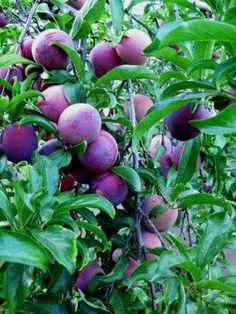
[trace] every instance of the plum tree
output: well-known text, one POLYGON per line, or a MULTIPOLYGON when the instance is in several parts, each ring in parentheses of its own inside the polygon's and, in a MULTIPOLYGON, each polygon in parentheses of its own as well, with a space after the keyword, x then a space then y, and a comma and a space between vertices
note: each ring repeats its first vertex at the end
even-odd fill
POLYGON ((32 53, 32 47, 34 40, 34 39, 30 37, 26 37, 22 42, 20 46, 19 54, 25 58, 30 60, 33 61, 34 61, 34 59, 32 53))
MULTIPOLYGON (((142 240, 145 248, 150 249, 161 248, 162 246, 162 244, 158 236, 154 233, 144 230, 143 229, 141 236, 142 234, 142 240)), ((147 256, 148 259, 155 259, 156 256, 154 254, 148 253, 147 256)))
POLYGON ((123 202, 125 199, 127 195, 128 191, 128 186, 126 182, 120 177, 116 174, 110 171, 108 171, 102 174, 92 176, 89 183, 90 191, 91 193, 95 193, 107 198, 112 204, 116 206, 123 202))
MULTIPOLYGON (((179 143, 173 150, 171 157, 172 163, 172 164, 178 168, 178 167, 182 153, 183 149, 183 143, 179 143)), ((202 159, 200 155, 197 162, 197 165, 196 170, 200 170, 200 169, 202 166, 202 159)))
POLYGON ((72 49, 74 49, 74 45, 72 40, 70 36, 64 32, 60 30, 56 29, 51 29, 43 32, 37 36, 33 43, 32 48, 32 52, 34 60, 48 70, 58 69, 62 69, 66 68, 70 61, 69 57, 65 53, 62 48, 51 44, 55 42, 61 43, 66 45, 72 49))
POLYGON ((199 135, 200 131, 196 128, 193 126, 189 124, 189 121, 197 119, 205 119, 211 116, 212 112, 204 107, 203 105, 198 105, 195 111, 193 113, 191 110, 191 104, 187 104, 166 117, 165 121, 168 128, 170 132, 174 138, 181 141, 185 141, 193 138, 199 135))
POLYGON ((164 177, 166 178, 168 174, 169 170, 172 166, 173 165, 172 160, 172 158, 170 154, 166 153, 163 155, 162 155, 159 161, 160 165, 160 174, 164 177))
POLYGON ((57 122, 59 118, 62 113, 69 105, 69 104, 64 94, 64 85, 55 85, 49 87, 42 92, 44 98, 39 96, 38 101, 38 105, 43 115, 52 121, 57 122))
POLYGON ((127 269, 125 275, 125 279, 128 280, 131 276, 135 270, 136 270, 139 265, 139 262, 134 259, 130 257, 129 256, 129 260, 127 269))
MULTIPOLYGON (((160 232, 164 232, 170 229, 175 223, 177 219, 178 215, 178 209, 166 208, 168 209, 164 212, 160 214, 154 215, 156 214, 152 214, 150 218, 152 222, 156 229, 160 232)), ((142 204, 142 208, 145 214, 146 214, 150 216, 151 211, 156 207, 159 206, 167 206, 167 205, 161 196, 157 195, 150 195, 146 197, 145 198, 142 204)), ((147 229, 152 232, 154 230, 153 229, 150 225, 146 224, 147 229)))
POLYGON ((80 104, 75 104, 65 109, 61 115, 58 121, 58 129, 61 135, 65 142, 73 144, 78 144, 83 141, 90 143, 96 140, 99 135, 101 128, 101 119, 99 114, 97 110, 92 106, 88 104, 78 103, 80 104))
POLYGON ((68 0, 66 3, 75 9, 80 10, 84 4, 85 4, 86 0, 68 0))
POLYGON ((81 290, 82 292, 86 292, 87 289, 91 280, 97 275, 100 274, 104 274, 104 272, 103 270, 96 262, 92 261, 80 271, 79 271, 75 285, 75 288, 81 290))
POLYGON ((136 29, 129 29, 125 34, 116 48, 118 54, 123 62, 128 64, 135 65, 142 65, 147 61, 147 57, 143 55, 143 50, 151 43, 151 39, 150 38, 147 34, 140 30, 136 29))
POLYGON ((0 12, 0 27, 2 27, 6 26, 9 22, 9 18, 4 12, 0 12))
MULTIPOLYGON (((153 101, 148 96, 140 94, 135 94, 137 95, 133 95, 134 107, 135 109, 136 119, 138 122, 144 117, 146 113, 153 105, 153 101)), ((129 103, 127 100, 124 104, 124 112, 126 117, 129 117, 129 103)))
POLYGON ((60 142, 56 139, 53 139, 49 140, 41 146, 40 146, 38 150, 39 154, 47 156, 51 155, 51 154, 61 148, 60 142))
POLYGON ((149 150, 150 155, 154 158, 156 154, 157 150, 160 145, 163 145, 167 151, 165 152, 170 154, 172 150, 172 145, 171 141, 166 135, 162 136, 163 135, 159 134, 155 136, 154 136, 151 142, 149 150))
POLYGON ((11 124, 6 127, 1 135, 0 144, 0 148, 2 152, 6 154, 9 160, 15 163, 22 161, 30 161, 33 153, 37 148, 38 144, 37 140, 37 136, 33 126, 27 124, 19 128, 18 122, 14 122, 16 123, 11 124))
POLYGON ((117 159, 118 153, 118 147, 117 143, 112 135, 105 131, 101 130, 96 140, 89 144, 85 152, 80 155, 79 158, 82 165, 91 172, 96 173, 100 173, 104 172, 112 167, 115 163, 117 159))
POLYGON ((98 78, 102 76, 112 69, 122 64, 122 62, 116 51, 115 47, 114 47, 109 44, 105 42, 98 43, 91 51, 89 56, 89 60, 92 64, 95 70, 95 74, 98 78))

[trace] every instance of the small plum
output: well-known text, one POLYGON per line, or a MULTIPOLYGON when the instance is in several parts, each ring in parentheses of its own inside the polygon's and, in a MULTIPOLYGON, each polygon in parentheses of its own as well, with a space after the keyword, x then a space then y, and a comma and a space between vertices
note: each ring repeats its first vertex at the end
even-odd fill
POLYGON ((120 248, 118 248, 114 250, 112 254, 112 258, 113 262, 117 264, 118 263, 120 259, 122 254, 122 249, 120 248))
MULTIPOLYGON (((148 96, 140 94, 135 94, 137 95, 133 95, 134 106, 136 117, 137 122, 139 122, 145 115, 148 110, 153 106, 153 102, 148 96)), ((129 104, 127 100, 124 104, 124 112, 126 117, 129 117, 129 104)))
POLYGON ((204 107, 203 105, 198 105, 197 109, 193 112, 191 112, 191 105, 187 104, 166 117, 165 121, 168 128, 173 137, 178 140, 182 141, 186 141, 195 137, 199 135, 200 131, 195 127, 190 124, 189 125, 189 121, 199 119, 204 119, 209 118, 212 114, 212 112, 204 107))
POLYGON ((33 153, 37 148, 38 145, 36 133, 32 125, 26 125, 20 127, 16 121, 15 123, 8 125, 4 130, 1 136, 0 143, 0 148, 2 152, 6 154, 9 160, 15 163, 22 161, 30 161, 33 153))
POLYGON ((69 191, 70 191, 75 187, 75 183, 76 183, 74 178, 73 176, 69 174, 70 175, 65 176, 65 177, 62 181, 60 187, 60 191, 64 192, 69 191))
POLYGON ((143 51, 150 43, 151 45, 151 40, 149 36, 147 34, 140 30, 136 29, 131 29, 126 32, 126 33, 122 38, 120 42, 117 46, 116 49, 118 54, 123 62, 128 64, 135 65, 142 65, 147 61, 147 57, 143 55, 143 51))
POLYGON ((90 176, 87 169, 86 169, 80 164, 78 156, 73 155, 72 158, 72 159, 69 165, 63 168, 63 173, 67 175, 72 175, 76 182, 77 181, 79 183, 83 183, 85 184, 89 182, 90 176))
POLYGON ((99 114, 97 110, 93 106, 86 104, 81 103, 79 104, 75 104, 70 106, 64 110, 59 119, 58 124, 58 129, 64 141, 68 143, 74 144, 78 144, 82 142, 82 141, 86 141, 90 143, 96 140, 99 135, 101 128, 101 119, 99 114))
POLYGON ((30 37, 26 37, 22 42, 20 48, 19 54, 25 58, 29 60, 34 61, 34 59, 32 53, 32 47, 34 40, 34 39, 30 37))
POLYGON ((105 131, 101 130, 98 136, 95 141, 94 141, 88 145, 86 151, 79 156, 80 161, 82 165, 92 173, 100 173, 104 172, 112 167, 115 163, 117 159, 118 153, 118 147, 117 143, 112 135, 105 131))
MULTIPOLYGON (((153 217, 151 217, 151 220, 156 229, 160 232, 164 232, 170 229, 175 223, 177 219, 178 215, 178 209, 176 209, 168 208, 165 212, 160 214, 153 217)), ((158 205, 162 205, 166 206, 166 204, 162 197, 158 195, 148 195, 144 200, 142 206, 144 213, 148 215, 152 210, 154 208, 158 206, 158 205)), ((147 229, 152 232, 154 230, 147 223, 146 225, 147 229)))
POLYGON ((6 26, 9 22, 9 18, 4 12, 0 12, 0 27, 2 27, 6 26))
POLYGON ((59 150, 61 146, 58 140, 56 139, 53 139, 49 140, 40 147, 39 147, 38 151, 40 155, 43 155, 48 156, 55 152, 55 151, 59 150))
POLYGON ((156 154, 156 152, 159 146, 162 145, 164 146, 166 150, 165 152, 169 154, 171 153, 172 149, 172 144, 170 140, 167 136, 164 135, 163 138, 161 134, 157 134, 159 135, 154 136, 151 142, 151 144, 149 150, 150 155, 154 158, 156 154))
POLYGON ((70 61, 69 57, 67 55, 63 50, 63 49, 57 46, 51 44, 55 42, 61 43, 67 45, 69 48, 74 49, 74 45, 72 40, 70 36, 66 33, 60 30, 56 29, 50 29, 43 32, 37 36, 33 43, 32 48, 32 52, 34 60, 48 70, 63 69, 67 67, 70 61))
POLYGON ((91 177, 89 185, 91 193, 95 193, 102 196, 106 198, 115 206, 116 206, 122 203, 125 199, 128 193, 128 187, 127 183, 123 179, 113 172, 108 171, 104 173, 99 175, 95 175, 91 177))
POLYGON ((44 98, 40 97, 38 99, 38 105, 43 115, 47 118, 52 121, 57 122, 59 118, 62 113, 69 105, 64 93, 64 85, 55 85, 49 87, 42 92, 44 98))
POLYGON ((104 274, 104 272, 102 268, 95 262, 91 262, 81 270, 79 271, 75 285, 75 289, 80 290, 85 293, 88 287, 90 282, 96 275, 100 274, 104 274))
POLYGON ((84 4, 85 4, 86 0, 68 0, 66 3, 70 6, 74 8, 75 9, 80 10, 84 4))
MULTIPOLYGON (((142 240, 145 248, 150 249, 161 248, 162 246, 162 244, 158 236, 154 233, 148 231, 144 231, 143 229, 142 234, 142 240)), ((150 253, 148 253, 147 256, 148 259, 155 259, 156 256, 150 253)))
MULTIPOLYGON (((33 89, 36 90, 41 91, 41 92, 46 90, 48 87, 52 86, 52 83, 44 83, 42 78, 40 76, 36 78, 33 84, 33 89)), ((55 84, 54 85, 55 87, 55 84)))
MULTIPOLYGON (((181 158, 181 157, 183 150, 183 143, 179 143, 174 149, 172 153, 171 158, 173 165, 177 167, 177 169, 181 158)), ((202 165, 202 160, 200 155, 197 162, 197 169, 195 170, 199 171, 201 169, 202 165)))
POLYGON ((165 178, 167 177, 169 170, 172 167, 173 163, 172 165, 172 160, 171 155, 166 153, 167 154, 165 154, 160 158, 159 162, 161 167, 160 168, 160 174, 165 178))
POLYGON ((91 51, 89 56, 89 60, 92 64, 95 70, 95 74, 98 78, 102 76, 112 69, 122 64, 122 62, 116 51, 115 47, 114 47, 109 44, 105 42, 104 42, 97 44, 91 51))
POLYGON ((131 276, 135 270, 136 270, 139 265, 139 263, 134 259, 130 257, 129 259, 128 266, 128 267, 125 274, 125 279, 128 280, 131 276))

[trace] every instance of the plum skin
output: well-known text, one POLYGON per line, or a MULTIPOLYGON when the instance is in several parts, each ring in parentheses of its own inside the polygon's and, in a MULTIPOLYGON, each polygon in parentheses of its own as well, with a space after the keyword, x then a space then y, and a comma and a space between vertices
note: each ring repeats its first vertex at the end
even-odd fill
POLYGON ((168 173, 170 168, 172 167, 173 163, 172 164, 172 159, 171 155, 166 153, 167 154, 165 154, 160 158, 159 162, 161 167, 160 170, 160 174, 165 178, 167 178, 168 173))
MULTIPOLYGON (((148 96, 140 94, 137 94, 133 95, 134 106, 136 117, 137 122, 138 122, 144 117, 146 113, 153 105, 153 101, 148 96)), ((129 117, 129 103, 127 100, 124 104, 124 113, 126 117, 129 117)))
POLYGON ((112 167, 115 163, 117 159, 118 153, 118 147, 117 143, 111 134, 103 130, 101 130, 98 136, 95 141, 94 141, 88 145, 86 151, 79 156, 79 159, 82 165, 92 173, 100 173, 104 172, 112 167))
POLYGON ((163 135, 159 134, 155 136, 154 136, 151 142, 149 150, 149 154, 154 158, 156 154, 156 152, 159 146, 163 145, 165 147, 166 151, 165 152, 170 154, 172 150, 172 145, 171 141, 168 137, 164 135, 162 140, 162 136, 163 135), (163 141, 163 144, 162 143, 163 141))
MULTIPOLYGON (((178 215, 178 209, 176 209, 168 208, 165 212, 154 217, 151 217, 151 220, 156 229, 160 232, 164 232, 170 229, 175 223, 177 219, 178 215)), ((142 208, 144 213, 148 215, 154 207, 158 206, 159 205, 166 205, 162 197, 158 195, 148 195, 144 200, 142 204, 142 208)), ((154 231, 152 227, 150 225, 146 224, 146 228, 150 231, 152 232, 154 231)))
POLYGON ((34 59, 32 53, 32 47, 34 40, 34 39, 30 37, 26 37, 22 42, 20 48, 19 54, 25 58, 29 60, 34 61, 34 59))
POLYGON ((66 3, 70 6, 74 8, 75 9, 80 10, 83 6, 85 4, 86 0, 68 0, 66 3))
POLYGON ((0 12, 0 27, 2 27, 6 26, 9 22, 9 18, 4 12, 0 12))
POLYGON ((64 141, 71 144, 78 144, 82 142, 82 141, 86 141, 90 143, 96 140, 99 135, 101 128, 101 119, 99 114, 97 110, 93 106, 86 104, 81 103, 79 104, 75 104, 70 106, 63 111, 58 121, 58 129, 64 141))
POLYGON ((51 45, 54 42, 62 43, 68 46, 69 48, 74 49, 74 45, 72 40, 70 36, 66 33, 60 30, 56 29, 52 29, 41 32, 41 34, 37 36, 33 43, 32 48, 32 52, 34 60, 48 70, 61 69, 66 68, 70 61, 69 57, 66 54, 60 47, 51 45))
POLYGON ((128 280, 131 276, 135 270, 136 270, 139 265, 138 261, 137 261, 134 259, 130 257, 128 262, 128 266, 125 274, 125 279, 128 280))
POLYGON ((33 153, 37 148, 38 145, 36 133, 33 126, 26 124, 20 128, 17 122, 7 126, 4 130, 1 136, 1 142, 0 149, 7 155, 9 160, 15 163, 22 161, 30 161, 33 153))
MULTIPOLYGON (((174 149, 171 156, 172 164, 178 168, 181 157, 183 150, 183 143, 179 143, 174 149)), ((200 155, 197 162, 196 170, 199 171, 201 169, 202 165, 202 159, 200 155)))
POLYGON ((39 97, 38 100, 38 105, 43 115, 50 120, 54 122, 57 122, 60 116, 64 110, 68 107, 69 107, 69 104, 64 94, 64 85, 55 85, 49 87, 42 92, 42 93, 45 98, 39 97))
POLYGON ((104 274, 104 273, 103 269, 95 262, 93 261, 91 262, 81 270, 79 271, 75 285, 75 289, 80 290, 85 293, 87 289, 91 280, 97 275, 100 274, 104 274))
POLYGON ((195 137, 199 135, 200 131, 195 127, 190 124, 189 125, 189 121, 197 119, 202 119, 209 118, 212 114, 212 112, 204 107, 203 105, 198 105, 197 109, 193 112, 191 112, 191 105, 187 104, 166 117, 165 121, 168 128, 173 137, 178 140, 182 141, 186 141, 195 137))
MULTIPOLYGON (((15 65, 17 66, 13 66, 11 71, 10 74, 9 80, 10 84, 14 79, 16 79, 21 82, 25 81, 24 80, 24 70, 22 66, 20 65, 15 65)), ((9 67, 5 67, 7 68, 1 68, 0 71, 0 77, 5 80, 8 75, 9 67)), ((5 89, 4 88, 4 93, 10 97, 11 97, 11 93, 9 90, 5 89)), ((0 93, 2 92, 3 88, 0 84, 0 93)))
POLYGON ((61 146, 59 141, 56 139, 52 139, 50 140, 49 140, 41 146, 39 147, 38 151, 40 155, 48 156, 55 152, 55 151, 59 150, 61 146))
POLYGON ((143 50, 150 44, 151 44, 151 40, 149 36, 147 34, 140 30, 136 29, 131 29, 126 32, 126 33, 122 38, 120 42, 117 46, 116 49, 119 56, 123 62, 128 64, 135 65, 142 65, 146 62, 148 58, 143 54, 143 50))
POLYGON ((115 47, 114 47, 107 43, 103 42, 97 44, 91 51, 89 56, 89 60, 92 64, 95 70, 95 74, 98 78, 102 76, 112 69, 122 64, 122 62, 116 51, 115 47))
MULTIPOLYGON (((143 230, 141 234, 142 236, 142 240, 145 248, 150 249, 161 248, 162 246, 162 244, 158 236, 154 233, 144 230, 143 230)), ((148 253, 147 254, 147 259, 154 259, 157 257, 154 254, 148 253)))
POLYGON ((90 191, 91 193, 95 193, 102 196, 106 198, 115 206, 116 206, 122 203, 125 199, 128 193, 128 186, 126 182, 120 177, 116 174, 110 171, 108 171, 104 173, 99 175, 95 175, 91 177, 89 184, 90 191))

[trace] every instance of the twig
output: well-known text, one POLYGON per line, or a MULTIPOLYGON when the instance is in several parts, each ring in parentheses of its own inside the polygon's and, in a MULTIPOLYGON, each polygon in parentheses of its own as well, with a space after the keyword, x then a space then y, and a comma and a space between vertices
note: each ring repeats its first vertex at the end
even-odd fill
POLYGON ((133 14, 132 13, 130 14, 127 10, 123 11, 131 17, 131 19, 135 20, 138 24, 139 24, 146 29, 150 36, 151 37, 153 37, 155 34, 149 26, 148 26, 141 20, 133 14))
POLYGON ((80 41, 80 48, 81 58, 84 64, 86 60, 86 38, 82 38, 80 41))
POLYGON ((192 246, 192 241, 190 227, 190 223, 189 214, 187 210, 186 211, 186 215, 188 226, 188 232, 189 244, 191 248, 192 246))

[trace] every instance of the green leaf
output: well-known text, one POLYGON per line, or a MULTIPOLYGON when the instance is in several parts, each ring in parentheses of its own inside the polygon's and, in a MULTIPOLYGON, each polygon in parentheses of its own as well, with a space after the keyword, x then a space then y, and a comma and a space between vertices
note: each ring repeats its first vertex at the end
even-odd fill
POLYGON ((58 225, 52 225, 42 229, 38 229, 34 228, 30 230, 35 239, 51 253, 58 262, 58 263, 62 265, 72 274, 73 274, 76 268, 76 258, 77 254, 76 241, 76 234, 70 230, 58 225))
POLYGON ((133 135, 132 142, 133 150, 136 151, 138 147, 139 142, 142 138, 145 133, 153 126, 155 125, 162 119, 166 116, 173 112, 184 105, 193 101, 193 100, 200 99, 209 95, 213 95, 210 93, 191 93, 186 95, 171 97, 169 98, 161 101, 151 109, 150 113, 147 113, 145 117, 140 121, 135 130, 133 135))
POLYGON ((191 64, 191 65, 188 69, 187 71, 190 76, 193 72, 204 69, 208 69, 215 70, 216 64, 216 62, 212 60, 199 60, 201 61, 197 61, 191 64))
POLYGON ((46 271, 48 266, 49 260, 48 256, 45 250, 36 242, 30 237, 17 232, 18 233, 4 230, 0 230, 0 260, 3 262, 7 262, 18 263, 35 267, 42 269, 44 271, 46 271))
POLYGON ((91 194, 87 195, 82 195, 75 198, 77 199, 73 202, 72 200, 71 204, 66 206, 66 209, 70 210, 73 209, 77 210, 85 208, 94 208, 98 209, 102 211, 108 215, 112 218, 115 216, 115 210, 112 204, 105 198, 99 195, 94 194, 91 194))
POLYGON ((84 141, 80 143, 69 148, 68 149, 69 152, 73 154, 77 154, 79 155, 85 152, 87 147, 87 141, 84 141))
POLYGON ((47 119, 42 116, 38 115, 26 115, 19 121, 19 125, 22 126, 26 124, 35 124, 42 127, 46 130, 52 134, 53 134, 57 137, 59 137, 59 133, 58 131, 52 123, 47 119))
POLYGON ((226 285, 228 284, 222 282, 218 280, 203 280, 197 283, 196 282, 196 287, 200 289, 205 289, 218 290, 230 295, 232 295, 236 297, 236 289, 230 285, 226 285))
POLYGON ((223 250, 227 243, 231 234, 234 229, 233 224, 231 218, 227 214, 223 213, 218 213, 211 216, 207 221, 206 226, 197 246, 197 263, 199 267, 203 268, 210 263, 212 263, 214 258, 223 250))
POLYGON ((172 243, 176 246, 182 256, 183 255, 187 260, 189 259, 189 255, 185 244, 182 240, 177 234, 171 233, 166 233, 166 238, 172 243))
POLYGON ((112 19, 112 23, 115 30, 118 35, 121 30, 122 30, 122 26, 124 14, 123 1, 121 0, 110 0, 111 13, 112 19))
POLYGON ((127 255, 124 255, 115 266, 110 273, 102 277, 101 280, 103 282, 110 283, 108 282, 113 282, 117 280, 120 280, 124 278, 124 274, 127 269, 128 265, 128 259, 127 255))
POLYGON ((80 269, 82 269, 89 263, 90 259, 90 257, 87 245, 86 245, 85 241, 82 240, 84 239, 79 238, 81 239, 77 239, 77 244, 78 252, 81 257, 80 262, 80 269))
POLYGON ((112 168, 111 171, 115 173, 119 176, 126 180, 129 185, 134 191, 139 192, 141 191, 142 187, 141 181, 139 176, 137 172, 132 168, 125 166, 116 166, 112 168))
POLYGON ((232 59, 228 59, 218 64, 217 65, 214 72, 212 79, 213 84, 219 89, 221 84, 228 80, 229 80, 229 78, 233 71, 234 73, 236 69, 236 58, 230 58, 232 59))
POLYGON ((157 51, 153 54, 151 54, 159 59, 165 59, 165 60, 170 62, 179 67, 182 69, 187 70, 190 65, 191 65, 192 61, 186 57, 181 56, 176 50, 176 49, 169 47, 165 47, 157 51))
POLYGON ((103 84, 110 82, 114 80, 119 80, 138 79, 145 79, 157 81, 159 80, 157 76, 154 73, 143 66, 127 65, 121 65, 111 70, 99 79, 98 80, 95 85, 96 87, 103 84))
POLYGON ((180 161, 178 168, 178 174, 176 178, 175 184, 181 183, 185 184, 189 181, 190 181, 192 177, 196 171, 201 147, 201 137, 197 137, 187 142, 185 142, 180 161))
POLYGON ((34 62, 30 61, 29 60, 22 57, 22 56, 11 54, 12 55, 8 55, 2 56, 0 58, 0 68, 4 68, 12 65, 19 64, 32 64, 37 65, 34 62))
POLYGON ((107 250, 108 248, 108 242, 105 234, 101 229, 96 226, 86 222, 82 221, 76 221, 77 225, 82 228, 89 231, 98 237, 98 239, 100 239, 104 246, 104 249, 107 250))
POLYGON ((161 86, 168 82, 169 84, 170 80, 175 79, 182 80, 182 81, 187 79, 187 77, 181 72, 171 71, 167 71, 169 72, 165 72, 161 74, 160 79, 160 84, 161 86))
POLYGON ((201 132, 208 134, 226 134, 235 133, 236 127, 236 103, 227 107, 216 115, 211 117, 211 118, 200 120, 193 120, 189 123, 201 130, 201 132))
POLYGON ((28 294, 29 292, 29 288, 33 281, 30 275, 30 272, 28 268, 27 268, 23 265, 16 264, 12 263, 14 264, 9 264, 7 268, 4 273, 2 285, 3 286, 3 290, 4 298, 5 298, 7 302, 8 314, 12 314, 16 313, 16 311, 21 305, 28 294))
POLYGON ((12 85, 8 82, 2 78, 0 78, 0 86, 2 86, 7 89, 11 91, 12 91, 12 85))
POLYGON ((57 150, 56 152, 52 153, 49 157, 50 159, 56 167, 60 169, 60 168, 68 166, 70 164, 72 156, 71 155, 71 154, 63 150, 57 150))
POLYGON ((54 42, 50 45, 54 45, 59 47, 63 49, 70 58, 74 67, 75 73, 77 78, 82 81, 84 80, 85 72, 84 65, 81 59, 79 54, 75 51, 66 45, 58 42, 54 42))
POLYGON ((5 194, 0 189, 0 208, 6 218, 9 222, 12 227, 12 228, 16 228, 16 223, 14 218, 14 214, 15 210, 11 204, 9 200, 5 194))
POLYGON ((144 280, 148 282, 152 281, 158 271, 158 264, 156 260, 151 261, 150 259, 150 261, 146 261, 144 262, 139 266, 137 268, 132 274, 129 280, 128 281, 128 285, 129 287, 135 283, 141 280, 144 280))
POLYGON ((205 193, 197 193, 189 195, 188 195, 181 200, 178 205, 181 208, 186 208, 190 207, 194 205, 213 205, 218 206, 223 208, 230 213, 232 212, 232 208, 231 204, 227 201, 226 201, 224 197, 214 195, 205 193))
POLYGON ((72 83, 68 82, 67 81, 64 85, 64 93, 66 98, 70 105, 72 105, 78 103, 85 103, 86 101, 86 92, 84 86, 81 82, 72 83))
POLYGON ((183 269, 191 274, 193 278, 196 282, 200 280, 202 276, 202 273, 201 268, 196 266, 193 262, 189 261, 185 261, 180 263, 179 263, 175 265, 177 267, 183 269))

